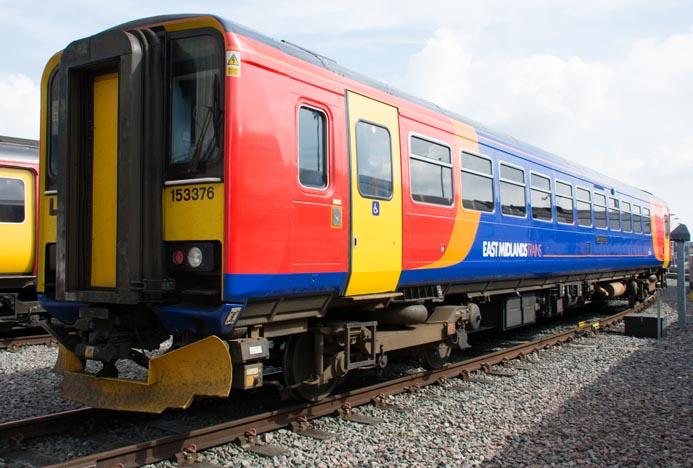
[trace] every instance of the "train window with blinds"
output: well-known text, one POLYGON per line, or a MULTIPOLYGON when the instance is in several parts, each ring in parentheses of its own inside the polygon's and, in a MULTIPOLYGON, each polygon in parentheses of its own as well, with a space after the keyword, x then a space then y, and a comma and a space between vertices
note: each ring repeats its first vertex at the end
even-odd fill
POLYGON ((414 201, 427 203, 451 206, 453 202, 453 192, 452 169, 451 151, 448 146, 421 138, 413 135, 410 139, 410 168, 411 194, 414 201))
POLYGON ((326 188, 328 183, 327 156, 327 118, 325 113, 317 109, 301 106, 298 112, 298 151, 299 181, 301 186, 320 189, 326 188))
POLYGON ((25 186, 23 181, 19 179, 1 177, 0 180, 0 223, 23 223, 25 219, 25 186))
POLYGON ((220 39, 210 34, 174 38, 170 43, 170 66, 169 87, 170 99, 169 162, 167 178, 178 178, 219 176, 223 175, 223 166, 219 163, 221 159, 223 124, 223 51, 220 39))
POLYGON ((463 207, 467 209, 485 212, 493 212, 495 206, 493 180, 493 165, 491 160, 482 156, 463 151, 461 154, 462 188, 463 207))
POLYGON ((623 232, 632 232, 631 204, 623 200, 621 203, 622 227, 623 232))
POLYGON ((574 224, 574 207, 573 190, 572 185, 564 182, 556 181, 555 185, 556 197, 556 215, 559 223, 568 224, 574 224))
POLYGON ((599 229, 606 229, 608 225, 607 222, 607 200, 605 195, 598 193, 594 193, 594 217, 595 227, 599 229))
POLYGON ((360 194, 365 197, 380 199, 391 199, 393 194, 393 183, 391 145, 390 133, 386 128, 359 120, 356 125, 356 141, 358 184, 360 194))
POLYGON ((609 225, 611 230, 617 231, 621 230, 620 210, 619 206, 619 202, 617 199, 609 197, 609 225))
POLYGON ((642 233, 642 224, 641 207, 637 205, 633 205, 633 212, 632 210, 633 218, 633 229, 635 233, 642 233))
POLYGON ((580 187, 576 187, 576 201, 578 216, 578 225, 584 227, 592 227, 592 213, 591 192, 588 190, 580 187))
POLYGON ((650 235, 652 231, 651 222, 650 209, 648 208, 644 208, 643 206, 643 230, 644 234, 650 235))
POLYGON ((549 177, 541 175, 532 172, 530 175, 531 198, 530 198, 532 218, 534 219, 546 221, 552 221, 553 217, 551 199, 551 181, 549 177))
POLYGON ((501 212, 506 215, 522 217, 526 217, 526 208, 527 202, 525 188, 526 186, 524 170, 504 163, 500 163, 500 192, 501 212))

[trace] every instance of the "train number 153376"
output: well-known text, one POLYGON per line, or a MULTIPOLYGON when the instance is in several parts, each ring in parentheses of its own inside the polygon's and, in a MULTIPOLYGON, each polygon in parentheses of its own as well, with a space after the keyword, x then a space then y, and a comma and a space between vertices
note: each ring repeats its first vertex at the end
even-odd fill
POLYGON ((199 201, 207 199, 210 200, 214 199, 215 194, 213 186, 202 186, 198 187, 194 187, 176 188, 171 191, 171 202, 195 201, 199 201))

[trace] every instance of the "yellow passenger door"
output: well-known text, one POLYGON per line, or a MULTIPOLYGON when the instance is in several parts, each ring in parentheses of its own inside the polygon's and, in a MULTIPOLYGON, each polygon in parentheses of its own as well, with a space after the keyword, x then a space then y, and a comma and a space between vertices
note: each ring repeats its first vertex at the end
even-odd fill
POLYGON ((351 224, 350 273, 345 295, 350 296, 391 292, 396 289, 401 274, 402 260, 402 197, 398 113, 397 108, 352 92, 347 91, 347 102, 349 137, 351 200, 351 224))

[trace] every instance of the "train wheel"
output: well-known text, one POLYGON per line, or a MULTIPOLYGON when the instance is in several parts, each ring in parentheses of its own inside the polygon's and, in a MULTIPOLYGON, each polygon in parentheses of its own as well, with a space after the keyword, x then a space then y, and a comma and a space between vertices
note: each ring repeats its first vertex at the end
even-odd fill
POLYGON ((419 359, 422 365, 428 369, 434 370, 439 369, 445 366, 451 354, 451 348, 446 344, 442 342, 437 343, 432 343, 422 346, 420 349, 419 359))
POLYGON ((290 392, 293 397, 309 401, 318 401, 328 396, 333 390, 337 383, 334 378, 323 384, 311 384, 305 383, 318 378, 314 372, 315 352, 314 338, 311 334, 305 333, 290 336, 285 345, 283 367, 285 384, 290 388, 290 392))

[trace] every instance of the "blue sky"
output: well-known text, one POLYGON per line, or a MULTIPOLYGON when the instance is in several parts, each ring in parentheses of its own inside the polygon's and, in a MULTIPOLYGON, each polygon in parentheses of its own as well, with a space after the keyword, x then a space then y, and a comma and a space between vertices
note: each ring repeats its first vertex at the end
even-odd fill
POLYGON ((129 1, 72 0, 53 2, 27 2, 0 0, 0 131, 0 135, 38 138, 39 84, 43 67, 52 54, 74 40, 132 19, 168 13, 205 12, 226 17, 278 39, 286 39, 334 59, 342 65, 429 100, 506 133, 628 183, 643 188, 668 201, 677 219, 693 227, 693 2, 678 0, 558 0, 416 1, 354 0, 346 2, 305 0, 163 1, 129 1))

